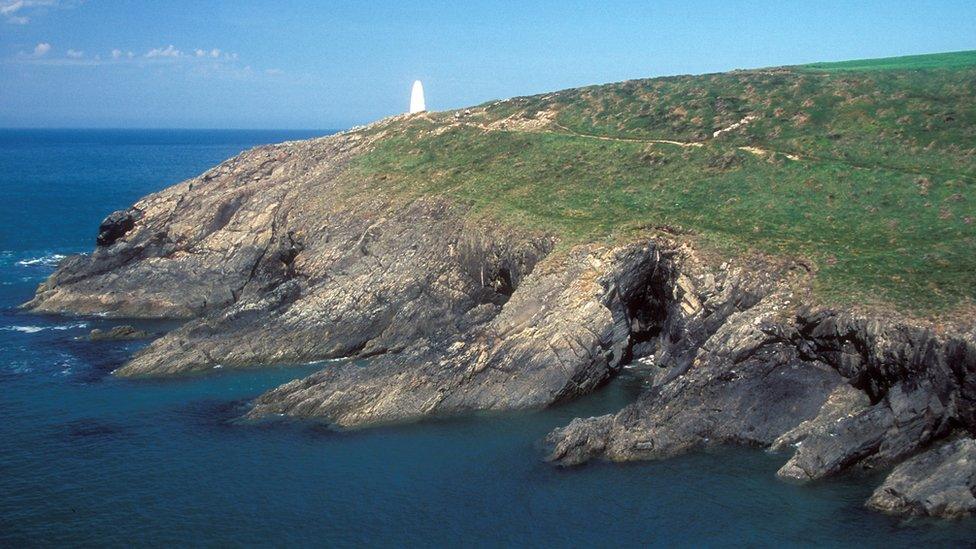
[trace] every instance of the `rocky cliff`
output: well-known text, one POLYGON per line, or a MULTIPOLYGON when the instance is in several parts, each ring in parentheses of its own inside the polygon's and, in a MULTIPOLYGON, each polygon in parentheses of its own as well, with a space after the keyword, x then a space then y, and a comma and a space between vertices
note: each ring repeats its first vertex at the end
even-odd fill
MULTIPOLYGON (((185 325, 157 339, 114 373, 121 376, 164 376, 231 368, 370 357, 326 363, 320 372, 272 390, 254 400, 247 417, 289 416, 320 419, 338 427, 359 427, 470 411, 539 408, 595 390, 625 366, 637 367, 648 383, 639 399, 616 414, 576 420, 546 437, 550 462, 574 466, 593 459, 626 460, 665 458, 711 444, 748 444, 784 453, 783 480, 805 482, 863 468, 894 468, 868 505, 890 513, 954 516, 975 512, 976 328, 964 321, 945 324, 818 305, 812 289, 818 269, 796 255, 751 250, 721 261, 702 251, 695 231, 654 222, 605 227, 595 212, 636 204, 638 192, 665 193, 664 187, 621 187, 609 180, 606 191, 573 169, 588 162, 614 177, 626 177, 624 165, 681 181, 684 176, 668 167, 684 161, 693 172, 738 181, 744 154, 764 159, 756 174, 803 158, 736 143, 723 155, 710 149, 741 132, 769 125, 776 113, 685 141, 565 133, 558 111, 532 106, 511 114, 512 105, 490 106, 444 116, 433 114, 390 120, 329 137, 257 148, 107 217, 98 229, 95 252, 66 259, 25 307, 36 312, 186 319, 185 325), (526 221, 478 208, 479 200, 497 191, 500 204, 525 204, 526 221), (532 171, 518 154, 524 149, 536 154, 556 183, 541 178, 529 188, 518 178, 532 171), (466 155, 466 165, 443 161, 466 155), (409 187, 419 179, 436 187, 409 187)), ((722 128, 742 115, 728 96, 714 101, 722 128)), ((678 209, 683 196, 712 196, 691 186, 666 202, 678 209)), ((687 220, 711 228, 715 221, 691 208, 687 220)), ((766 71, 753 77, 767 83, 786 77, 766 71)), ((739 191, 719 206, 736 207, 739 191)), ((953 210, 945 205, 940 218, 953 219, 953 210)), ((757 223, 744 234, 764 235, 757 223)), ((809 178, 798 189, 817 189, 809 178)), ((930 256, 939 269, 944 256, 930 256)))

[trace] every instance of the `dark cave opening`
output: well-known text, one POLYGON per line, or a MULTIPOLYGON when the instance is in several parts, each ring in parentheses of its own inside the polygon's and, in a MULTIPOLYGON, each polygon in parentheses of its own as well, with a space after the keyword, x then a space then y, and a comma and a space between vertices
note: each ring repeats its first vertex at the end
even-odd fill
POLYGON ((610 309, 613 319, 613 332, 610 336, 610 364, 613 369, 618 369, 638 359, 653 355, 657 350, 661 335, 665 330, 672 315, 675 302, 675 285, 677 270, 672 260, 670 252, 663 252, 652 245, 623 258, 607 287, 605 305, 610 309))

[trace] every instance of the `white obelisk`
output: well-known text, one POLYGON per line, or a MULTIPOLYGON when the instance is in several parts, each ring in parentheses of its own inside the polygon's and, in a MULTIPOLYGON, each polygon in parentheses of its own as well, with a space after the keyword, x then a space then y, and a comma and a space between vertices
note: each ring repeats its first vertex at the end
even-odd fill
POLYGON ((423 112, 426 110, 423 86, 420 80, 416 80, 413 84, 412 88, 409 113, 411 114, 416 113, 423 112))

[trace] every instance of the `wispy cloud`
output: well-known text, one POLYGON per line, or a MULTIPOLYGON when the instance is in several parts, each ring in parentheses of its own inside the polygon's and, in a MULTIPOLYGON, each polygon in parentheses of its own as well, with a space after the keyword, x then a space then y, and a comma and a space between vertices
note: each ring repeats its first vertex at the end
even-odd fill
POLYGON ((60 66, 83 66, 116 65, 150 66, 159 64, 196 66, 201 67, 205 65, 214 68, 222 66, 229 68, 234 66, 239 58, 238 54, 217 48, 196 48, 184 51, 171 44, 161 47, 150 48, 143 53, 115 48, 104 54, 87 55, 83 50, 70 48, 64 51, 63 56, 55 56, 51 43, 41 42, 36 45, 32 51, 22 51, 14 56, 0 62, 9 63, 60 66))
POLYGON ((185 52, 171 44, 165 47, 153 48, 146 52, 143 57, 147 59, 190 59, 205 60, 236 61, 238 58, 238 54, 231 52, 225 52, 218 48, 204 49, 198 48, 185 52))
MULTIPOLYGON (((216 58, 220 58, 222 53, 220 49, 215 48, 208 51, 203 49, 196 49, 194 53, 196 57, 205 58, 205 57, 216 58)), ((234 56, 236 59, 236 54, 234 56)))
POLYGON ((179 58, 183 56, 182 52, 171 44, 164 48, 154 48, 148 51, 145 55, 145 57, 150 59, 155 58, 179 58))
POLYGON ((0 3, 0 15, 8 16, 14 14, 24 6, 23 0, 16 0, 18 1, 6 2, 0 3))
POLYGON ((0 15, 7 23, 19 25, 25 25, 30 22, 30 18, 27 14, 39 8, 51 8, 59 6, 59 0, 0 0, 0 15))

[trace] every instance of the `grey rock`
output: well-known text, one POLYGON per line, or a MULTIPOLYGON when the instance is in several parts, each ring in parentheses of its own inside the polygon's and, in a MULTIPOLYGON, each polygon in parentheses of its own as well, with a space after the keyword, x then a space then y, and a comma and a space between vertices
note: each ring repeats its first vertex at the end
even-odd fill
POLYGON ((835 474, 856 464, 866 468, 889 465, 912 453, 935 438, 945 435, 948 431, 948 422, 943 405, 927 387, 922 386, 908 392, 901 386, 895 386, 881 403, 843 416, 810 433, 799 442, 796 453, 778 473, 780 477, 801 481, 812 480, 835 474))
POLYGON ((131 208, 127 210, 120 210, 112 213, 101 223, 96 241, 97 246, 103 247, 110 246, 128 233, 135 225, 142 215, 142 211, 137 208, 131 208))
POLYGON ((767 446, 802 422, 814 418, 829 397, 845 380, 832 369, 821 363, 802 361, 793 347, 780 341, 764 329, 764 323, 770 319, 775 298, 771 297, 746 310, 729 315, 724 324, 700 346, 689 369, 678 377, 667 375, 641 395, 638 401, 615 415, 574 421, 565 428, 555 430, 545 439, 549 448, 548 459, 562 465, 575 465, 596 457, 618 461, 669 457, 704 445, 730 443, 767 446))
MULTIPOLYGON (((894 466, 947 436, 954 425, 973 427, 973 370, 974 348, 969 334, 936 335, 924 327, 824 310, 799 309, 792 317, 768 313, 785 300, 773 292, 756 305, 731 315, 698 347, 690 364, 672 357, 656 360, 655 383, 634 403, 615 415, 575 420, 547 435, 548 459, 560 465, 576 465, 594 458, 625 460, 667 457, 707 444, 734 442, 767 446, 773 451, 794 451, 777 476, 798 482, 818 479, 852 470, 894 466), (776 372, 788 381, 783 385, 776 384, 776 372)), ((956 502, 936 514, 954 514, 961 504, 956 502)), ((915 513, 908 508, 890 505, 890 512, 915 513)), ((930 467, 932 460, 917 463, 918 472, 930 467)), ((918 473, 901 482, 912 483, 918 473)))
POLYGON ((870 406, 870 401, 866 394, 847 384, 840 384, 829 396, 815 417, 809 420, 802 422, 794 428, 780 436, 771 444, 769 449, 774 452, 793 450, 810 437, 820 436, 825 433, 835 424, 853 416, 870 406))
POLYGON ((779 473, 782 478, 811 481, 852 469, 893 466, 946 437, 951 428, 976 429, 976 334, 971 327, 937 332, 924 325, 820 308, 798 308, 793 292, 809 286, 808 269, 749 255, 715 270, 689 245, 663 238, 559 248, 552 234, 472 217, 469 205, 440 196, 407 197, 382 191, 383 180, 361 181, 352 167, 354 159, 390 131, 382 121, 370 127, 320 139, 261 147, 242 153, 199 176, 149 196, 102 221, 93 253, 66 258, 24 307, 35 312, 185 319, 187 323, 151 343, 115 373, 126 376, 163 376, 222 367, 241 368, 342 358, 371 360, 330 363, 319 372, 267 392, 255 401, 248 417, 289 416, 320 419, 343 428, 413 420, 433 415, 543 407, 596 389, 624 366, 646 362, 647 390, 618 414, 575 420, 546 437, 551 461, 569 466, 597 458, 616 460, 662 458, 708 444, 746 444, 795 452, 779 473))
POLYGON ((976 511, 976 441, 967 436, 937 446, 904 462, 895 468, 867 502, 868 507, 891 514, 932 516, 952 518, 971 515, 976 511))
POLYGON ((171 375, 220 367, 237 368, 338 358, 372 357, 367 368, 357 364, 331 365, 307 379, 288 384, 259 398, 250 417, 282 414, 318 418, 346 427, 410 420, 430 414, 540 407, 590 391, 609 379, 643 341, 655 335, 666 315, 655 304, 673 298, 671 258, 675 252, 665 245, 581 246, 553 255, 554 239, 543 233, 468 219, 468 207, 437 196, 405 200, 384 193, 350 192, 345 169, 350 159, 371 145, 365 134, 351 133, 317 140, 258 148, 230 160, 198 177, 143 199, 131 209, 111 216, 104 225, 107 236, 91 256, 72 257, 42 285, 27 308, 37 311, 191 318, 189 322, 151 343, 115 373, 126 376, 171 375))
POLYGON ((636 294, 646 286, 629 283, 636 277, 654 278, 653 273, 669 272, 657 247, 645 246, 608 254, 582 249, 541 263, 518 287, 499 312, 484 323, 440 337, 426 338, 398 352, 373 357, 366 366, 350 363, 326 369, 307 378, 289 383, 258 398, 249 416, 253 418, 280 415, 321 418, 341 427, 414 420, 426 416, 472 411, 537 408, 593 390, 608 379, 631 350, 632 332, 619 326, 644 326, 623 303, 644 298, 636 294), (611 270, 609 275, 601 276, 604 269, 611 270))
POLYGON ((92 329, 89 335, 89 339, 93 341, 110 340, 125 340, 144 339, 150 336, 148 332, 137 329, 130 325, 116 326, 106 331, 101 329, 92 329))

